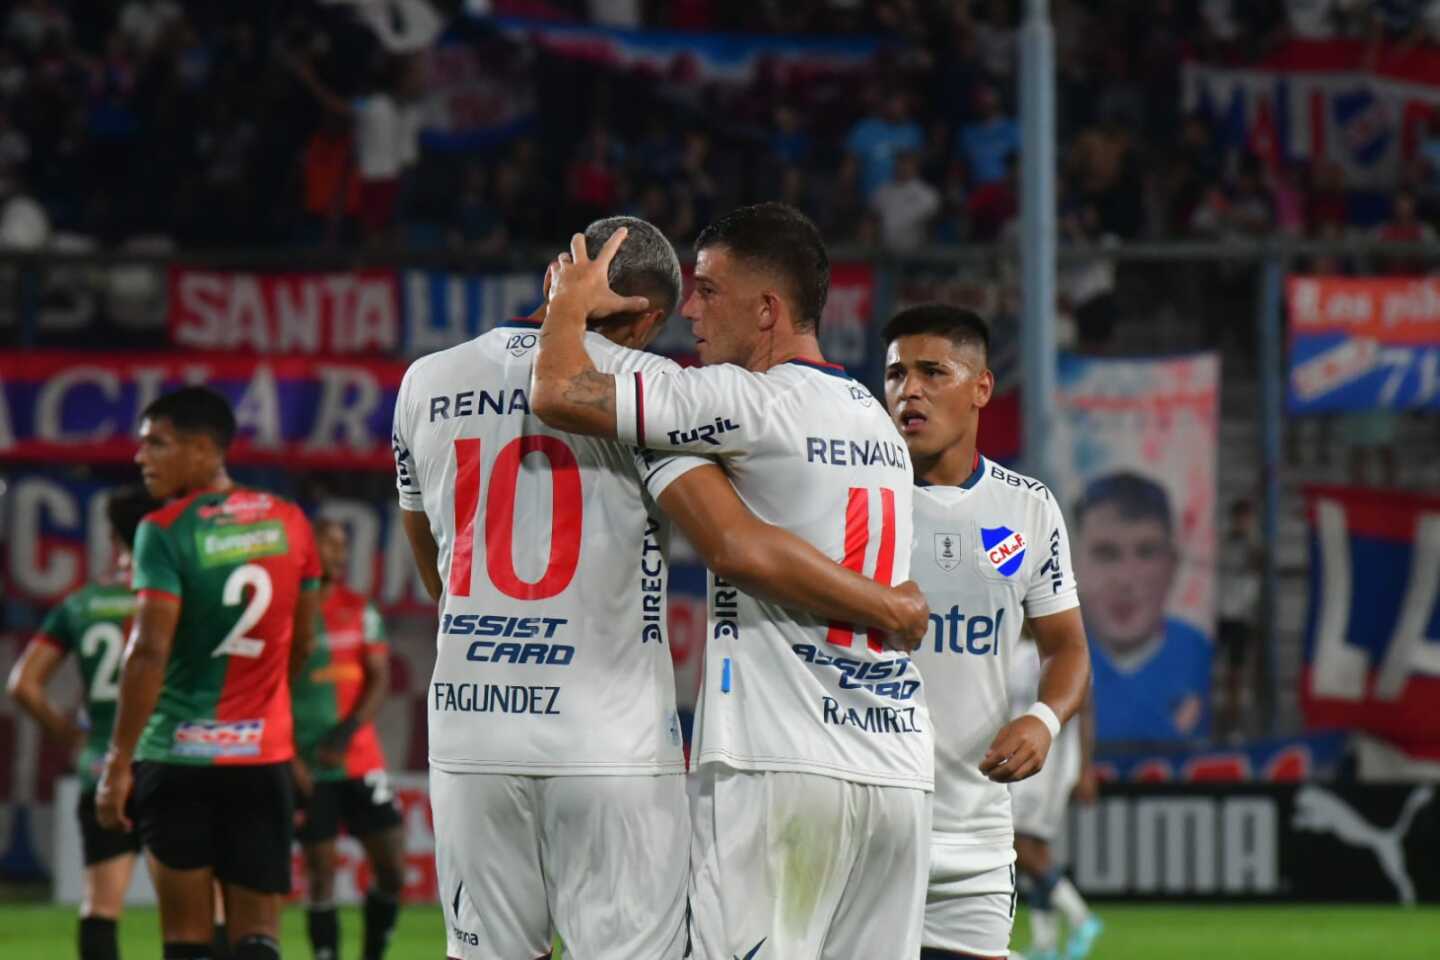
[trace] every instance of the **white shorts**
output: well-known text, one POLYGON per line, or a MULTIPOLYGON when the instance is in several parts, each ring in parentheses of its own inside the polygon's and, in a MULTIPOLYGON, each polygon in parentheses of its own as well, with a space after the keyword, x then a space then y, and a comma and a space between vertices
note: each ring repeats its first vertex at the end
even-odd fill
POLYGON ((917 789, 859 784, 815 774, 737 771, 716 763, 702 766, 693 817, 691 929, 696 960, 856 960, 860 958, 912 958, 918 956, 928 864, 931 794, 917 789))
POLYGON ((1043 768, 1038 774, 1010 785, 1014 830, 1016 834, 1053 842, 1063 828, 1070 797, 1078 779, 1080 770, 1080 746, 1078 742, 1078 721, 1068 724, 1054 743, 1043 768))
POLYGON ((980 872, 966 872, 960 861, 969 854, 958 850, 954 867, 946 864, 948 848, 934 844, 931 851, 930 883, 925 909, 923 946, 980 957, 1007 957, 1016 903, 1015 869, 1012 863, 980 872))
POLYGON ((678 960, 684 953, 689 824, 684 775, 535 777, 487 774, 457 774, 431 769, 430 780, 438 882, 446 924, 448 956, 465 960, 528 960, 549 955, 555 931, 575 956, 592 960, 678 960))

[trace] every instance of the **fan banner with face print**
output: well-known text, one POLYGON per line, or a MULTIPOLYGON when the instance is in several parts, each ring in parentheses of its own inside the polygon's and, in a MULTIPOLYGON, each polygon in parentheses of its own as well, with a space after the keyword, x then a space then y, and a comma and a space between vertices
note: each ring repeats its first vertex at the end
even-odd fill
POLYGON ((1054 490, 1066 514, 1083 614, 1092 652, 1098 740, 1111 742, 1148 743, 1198 741, 1209 733, 1216 552, 1216 476, 1219 408, 1219 357, 1212 353, 1157 358, 1061 357, 1054 490))

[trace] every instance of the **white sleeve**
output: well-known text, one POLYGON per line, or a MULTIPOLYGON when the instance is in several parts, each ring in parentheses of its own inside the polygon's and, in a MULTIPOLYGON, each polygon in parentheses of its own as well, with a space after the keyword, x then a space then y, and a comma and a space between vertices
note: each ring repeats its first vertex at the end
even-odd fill
POLYGON ((730 363, 700 368, 682 368, 660 373, 641 370, 616 375, 617 436, 624 442, 658 451, 681 451, 720 457, 753 450, 766 433, 764 410, 769 393, 754 374, 730 363))
POLYGON ((1066 611, 1080 605, 1071 560, 1068 534, 1063 517, 1052 493, 1047 490, 1047 500, 1042 515, 1044 519, 1040 530, 1041 540, 1030 544, 1028 549, 1037 550, 1043 562, 1035 567, 1024 601, 1026 615, 1032 618, 1046 616, 1066 611))
POLYGON ((424 512, 423 498, 413 456, 410 429, 410 409, 409 399, 412 375, 416 367, 413 363, 404 376, 397 394, 392 424, 392 448, 396 469, 396 484, 399 503, 402 509, 414 512, 424 512))

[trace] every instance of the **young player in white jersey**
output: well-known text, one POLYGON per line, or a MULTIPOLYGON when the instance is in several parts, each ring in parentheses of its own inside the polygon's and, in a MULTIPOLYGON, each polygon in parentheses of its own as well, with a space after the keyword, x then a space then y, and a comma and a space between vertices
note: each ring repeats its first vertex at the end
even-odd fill
MULTIPOLYGON (((919 638, 927 613, 917 593, 889 589, 839 567, 802 540, 761 522, 744 509, 721 469, 702 457, 642 455, 618 443, 560 434, 531 414, 530 378, 540 327, 535 319, 506 324, 463 345, 422 358, 408 370, 397 400, 394 439, 401 513, 419 567, 441 608, 436 663, 428 697, 431 793, 450 957, 529 958, 548 954, 553 929, 579 957, 672 960, 683 953, 689 823, 671 657, 665 641, 668 515, 674 516, 703 557, 743 581, 765 580, 788 602, 863 620, 919 638)), ((612 236, 611 257, 628 227, 639 239, 616 269, 616 285, 654 304, 585 336, 584 346, 606 370, 660 373, 672 363, 618 344, 648 344, 680 295, 680 269, 671 245, 651 225, 628 218, 593 224, 593 244, 612 236)))
POLYGON ((979 456, 976 446, 980 410, 988 403, 995 382, 988 366, 988 330, 972 312, 934 304, 900 312, 886 327, 885 399, 915 463, 915 531, 911 573, 930 602, 932 631, 914 655, 930 690, 936 752, 936 785, 923 958, 1006 957, 1015 902, 1010 796, 1006 785, 1040 771, 1055 734, 1084 699, 1089 681, 1089 658, 1070 562, 1065 523, 1047 487, 979 456), (1006 681, 1021 627, 1028 618, 1045 662, 1038 699, 1014 721, 1006 681))
MULTIPOLYGON (((934 750, 920 677, 906 653, 890 648, 879 634, 795 611, 712 573, 709 595, 709 637, 694 748, 701 770, 692 850, 691 927, 697 955, 705 960, 838 960, 913 957, 919 948, 934 750)), ((553 425, 667 451, 710 452, 722 460, 744 502, 759 515, 803 537, 848 567, 887 584, 907 578, 912 476, 904 445, 875 397, 821 357, 816 331, 828 288, 828 259, 814 225, 788 206, 764 204, 737 210, 703 232, 697 243, 696 287, 683 311, 698 338, 702 369, 608 375, 595 371, 582 348, 583 323, 593 304, 606 298, 604 265, 591 262, 578 242, 559 270, 536 364, 534 403, 540 417, 553 425)))
MULTIPOLYGON (((1025 893, 1031 933, 1027 960, 1059 960, 1059 930, 1055 910, 1065 915, 1069 933, 1064 960, 1084 960, 1104 927, 1069 880, 1059 874, 1051 859, 1050 846, 1064 828, 1065 814, 1072 797, 1079 803, 1094 803, 1098 788, 1091 764, 1094 730, 1093 697, 1088 697, 1078 715, 1064 725, 1052 747, 1044 768, 1037 775, 1010 785, 1015 832, 1016 868, 1029 883, 1025 893)), ((1021 642, 1017 648, 1009 679, 1011 705, 1033 702, 1039 688, 1041 661, 1034 642, 1021 642)))

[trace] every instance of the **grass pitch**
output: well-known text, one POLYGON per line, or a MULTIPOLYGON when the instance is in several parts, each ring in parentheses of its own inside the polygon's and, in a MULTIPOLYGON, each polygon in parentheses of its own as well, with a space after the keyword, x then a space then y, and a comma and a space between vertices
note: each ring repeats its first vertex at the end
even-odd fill
MULTIPOLYGON (((1440 907, 1272 906, 1153 906, 1101 904, 1096 908, 1107 927, 1092 956, 1096 960, 1343 960, 1372 956, 1395 960, 1432 960, 1440 956, 1440 907)), ((72 909, 45 905, 0 905, 0 956, 8 960, 60 960, 75 956, 75 921, 72 909)), ((439 907, 409 907, 402 911, 389 955, 390 960, 443 960, 446 952, 439 907)), ((120 926, 122 960, 159 957, 161 944, 155 910, 138 908, 127 913, 120 926)), ((285 960, 310 960, 302 910, 293 907, 284 914, 283 947, 285 960)), ((359 956, 361 916, 358 908, 342 909, 342 952, 345 957, 359 956)), ((1029 936, 1024 914, 1017 919, 1015 945, 1022 950, 1029 936)), ((906 960, 910 958, 854 958, 858 960, 906 960)))

